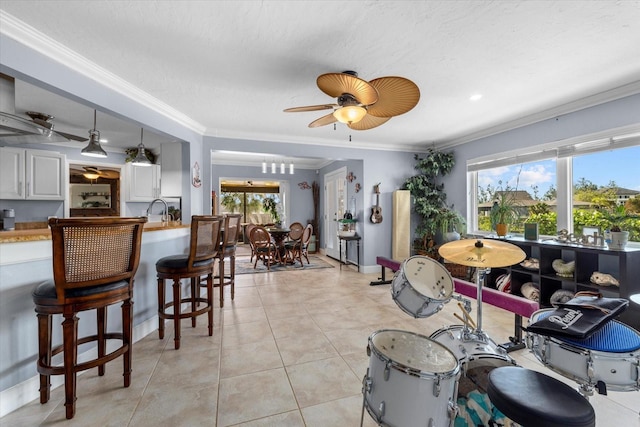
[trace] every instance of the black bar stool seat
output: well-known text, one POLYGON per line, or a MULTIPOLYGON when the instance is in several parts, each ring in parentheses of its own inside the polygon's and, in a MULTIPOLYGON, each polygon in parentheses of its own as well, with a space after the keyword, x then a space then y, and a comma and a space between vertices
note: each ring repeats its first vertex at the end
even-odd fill
POLYGON ((517 423, 526 427, 595 427, 595 412, 589 401, 577 391, 561 381, 538 372, 515 366, 506 366, 493 369, 489 374, 487 393, 492 403, 507 417, 517 423))

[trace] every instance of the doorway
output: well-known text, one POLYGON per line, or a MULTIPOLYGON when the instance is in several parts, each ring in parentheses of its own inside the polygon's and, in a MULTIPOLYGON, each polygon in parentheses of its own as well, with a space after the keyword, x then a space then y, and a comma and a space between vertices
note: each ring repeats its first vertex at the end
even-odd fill
POLYGON ((340 259, 340 249, 338 235, 338 220, 343 218, 346 208, 346 180, 347 168, 343 167, 325 175, 324 179, 325 183, 324 218, 324 229, 325 254, 335 259, 340 259))

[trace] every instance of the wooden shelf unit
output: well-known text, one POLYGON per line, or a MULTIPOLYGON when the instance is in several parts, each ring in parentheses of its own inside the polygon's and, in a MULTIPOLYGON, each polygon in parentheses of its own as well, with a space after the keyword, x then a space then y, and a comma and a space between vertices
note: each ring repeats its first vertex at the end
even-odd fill
MULTIPOLYGON (((525 282, 540 283, 540 308, 551 308, 550 299, 555 290, 564 289, 572 292, 585 291, 598 291, 605 297, 629 299, 630 295, 640 293, 640 249, 630 247, 623 250, 610 250, 605 247, 582 246, 563 244, 554 241, 530 240, 515 237, 504 240, 521 248, 529 258, 537 258, 539 262, 539 269, 527 269, 518 264, 505 268, 493 268, 487 278, 487 286, 494 287, 498 276, 506 272, 511 273, 511 293, 522 296, 520 289, 525 282), (561 259, 566 262, 575 261, 575 269, 572 277, 559 277, 551 266, 554 259, 561 259), (591 274, 597 271, 610 274, 619 281, 620 286, 601 286, 590 282, 591 274)), ((640 305, 631 303, 626 311, 617 319, 640 331, 640 305)))

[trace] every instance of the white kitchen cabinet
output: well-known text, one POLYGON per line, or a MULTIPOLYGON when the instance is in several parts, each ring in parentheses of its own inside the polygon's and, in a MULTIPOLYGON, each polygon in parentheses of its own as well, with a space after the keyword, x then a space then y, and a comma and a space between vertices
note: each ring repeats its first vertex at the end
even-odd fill
POLYGON ((161 145, 160 164, 161 162, 161 195, 164 197, 180 197, 182 194, 182 144, 175 142, 170 143, 165 143, 161 145))
POLYGON ((142 166, 136 166, 129 163, 126 166, 126 175, 127 179, 126 190, 126 201, 131 202, 149 202, 156 198, 160 197, 161 182, 160 165, 142 166))
POLYGON ((0 147, 0 199, 52 200, 64 200, 64 185, 65 155, 55 152, 40 150, 28 150, 12 147, 0 147))

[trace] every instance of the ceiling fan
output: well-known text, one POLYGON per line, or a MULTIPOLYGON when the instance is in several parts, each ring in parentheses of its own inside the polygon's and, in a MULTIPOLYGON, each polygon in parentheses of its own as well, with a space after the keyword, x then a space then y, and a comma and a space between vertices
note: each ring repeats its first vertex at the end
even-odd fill
POLYGON ((416 84, 406 78, 394 76, 377 78, 368 82, 357 77, 357 73, 353 71, 345 71, 341 73, 328 73, 320 75, 317 79, 317 85, 323 92, 337 100, 337 104, 326 104, 289 108, 283 111, 288 112, 302 112, 334 109, 332 113, 319 118, 309 124, 310 129, 338 122, 345 123, 350 128, 356 130, 368 130, 386 123, 390 118, 406 113, 416 106, 420 97, 420 91, 416 84))
POLYGON ((46 128, 51 132, 61 136, 67 139, 81 142, 88 141, 88 138, 82 137, 67 133, 54 130, 54 125, 51 120, 53 120, 54 116, 38 112, 28 111, 24 113, 29 116, 32 120, 35 123, 46 128))
POLYGON ((90 166, 83 166, 82 169, 72 169, 71 173, 75 175, 81 175, 88 179, 93 180, 100 178, 111 179, 118 179, 120 175, 119 171, 108 169, 99 169, 98 167, 90 166))

